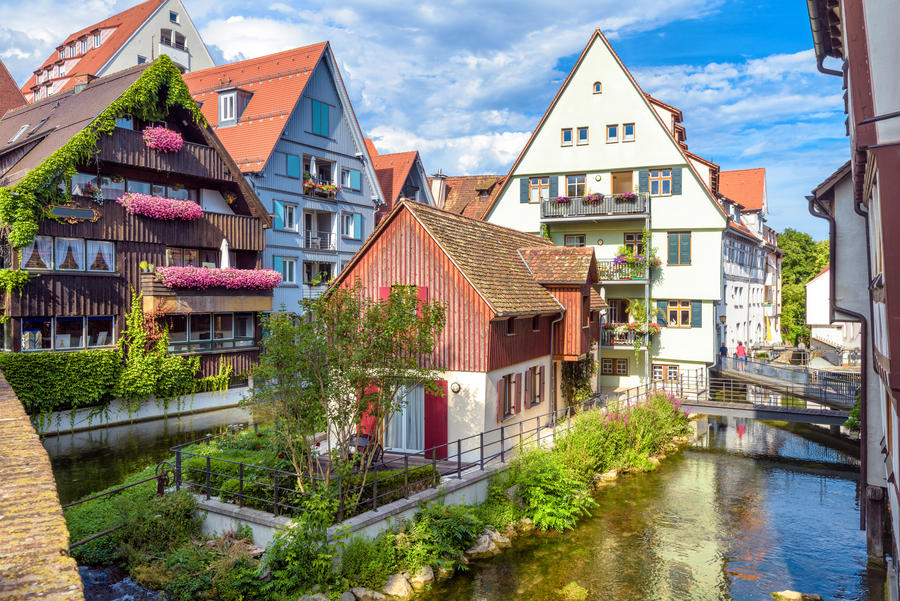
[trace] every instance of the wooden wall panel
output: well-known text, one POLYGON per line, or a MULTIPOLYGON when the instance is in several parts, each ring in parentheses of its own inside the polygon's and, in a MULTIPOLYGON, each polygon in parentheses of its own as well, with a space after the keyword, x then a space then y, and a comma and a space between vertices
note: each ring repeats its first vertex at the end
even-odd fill
POLYGON ((588 294, 590 288, 586 285, 581 287, 560 287, 550 288, 551 292, 566 309, 565 319, 558 325, 554 334, 554 354, 571 356, 584 354, 590 351, 591 328, 582 328, 582 303, 584 295, 588 294))
POLYGON ((357 280, 369 296, 376 299, 380 287, 396 285, 411 285, 428 288, 429 301, 444 303, 447 313, 447 325, 437 341, 434 362, 444 369, 459 371, 488 371, 488 329, 492 313, 487 305, 452 262, 409 212, 403 211, 348 271, 342 285, 349 288, 357 280))
POLYGON ((514 323, 515 335, 507 335, 506 324, 505 320, 494 321, 490 323, 490 337, 488 369, 490 371, 550 354, 550 336, 551 322, 559 316, 539 317, 539 331, 532 331, 532 321, 531 317, 516 319, 514 323))

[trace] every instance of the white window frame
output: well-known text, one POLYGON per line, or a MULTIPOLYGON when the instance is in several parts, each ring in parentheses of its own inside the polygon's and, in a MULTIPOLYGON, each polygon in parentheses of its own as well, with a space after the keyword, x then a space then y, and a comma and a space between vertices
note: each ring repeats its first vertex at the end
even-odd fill
POLYGON ((635 135, 636 131, 634 123, 626 123, 622 125, 622 142, 631 142, 635 141, 635 135), (630 125, 632 132, 628 136, 627 129, 630 125))
POLYGON ((179 22, 179 12, 169 10, 169 22, 172 23, 178 24, 179 22))
POLYGON ((283 205, 284 212, 283 219, 283 227, 282 229, 290 231, 297 231, 299 220, 297 219, 299 207, 296 204, 284 202, 283 205))
POLYGON ((95 48, 99 47, 102 43, 102 39, 101 34, 102 33, 98 32, 93 34, 93 44, 94 48, 95 48))
POLYGON ((586 244, 586 234, 565 234, 564 237, 564 247, 584 247, 586 244), (580 239, 581 244, 570 244, 570 242, 576 242, 580 239))
POLYGON ((576 136, 575 140, 577 145, 589 145, 589 126, 581 126, 576 129, 576 136), (581 137, 581 133, 583 130, 585 133, 585 138, 582 142, 581 137))
POLYGON ((561 146, 568 147, 574 145, 574 132, 573 128, 561 128, 561 146), (565 140, 566 132, 568 132, 570 139, 567 141, 565 140))
POLYGON ((227 92, 219 94, 219 122, 225 122, 236 121, 236 92, 227 92))
POLYGON ((297 281, 297 258, 281 257, 283 262, 282 265, 282 275, 283 279, 281 283, 291 285, 296 285, 297 281), (288 273, 292 277, 286 277, 288 273))

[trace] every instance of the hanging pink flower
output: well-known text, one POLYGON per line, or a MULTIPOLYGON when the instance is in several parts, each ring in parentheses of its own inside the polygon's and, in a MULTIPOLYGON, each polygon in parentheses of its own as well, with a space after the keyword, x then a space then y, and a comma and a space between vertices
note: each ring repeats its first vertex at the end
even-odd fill
POLYGON ((188 266, 183 267, 175 266, 157 267, 156 275, 167 288, 191 288, 198 289, 215 288, 270 290, 281 284, 282 274, 272 269, 251 269, 215 268, 188 266))
POLYGON ((129 192, 116 199, 116 202, 124 207, 128 213, 164 220, 178 220, 189 221, 198 219, 203 216, 203 209, 196 203, 189 200, 181 200, 139 193, 129 192))
POLYGON ((144 129, 142 133, 144 142, 147 147, 162 152, 178 152, 183 146, 183 139, 180 133, 161 126, 152 126, 144 129))

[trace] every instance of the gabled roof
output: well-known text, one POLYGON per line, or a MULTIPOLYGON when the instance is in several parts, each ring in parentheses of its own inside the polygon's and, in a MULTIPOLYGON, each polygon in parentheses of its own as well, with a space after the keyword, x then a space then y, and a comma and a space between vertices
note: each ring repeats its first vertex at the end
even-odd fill
POLYGON ((563 307, 548 290, 535 279, 519 252, 521 248, 531 249, 545 247, 554 248, 551 241, 540 237, 418 203, 403 200, 381 222, 372 235, 331 284, 338 287, 353 267, 402 211, 409 211, 441 248, 493 311, 496 317, 559 313, 563 307))
POLYGON ((765 167, 739 170, 721 171, 719 175, 719 193, 743 206, 745 210, 752 211, 763 210, 765 202, 765 167))
POLYGON ((593 247, 574 247, 542 246, 536 247, 519 249, 519 253, 531 272, 535 280, 542 284, 556 284, 581 285, 587 282, 595 282, 599 280, 596 270, 596 262, 593 247))
POLYGON ((377 179, 383 193, 385 201, 390 209, 398 199, 404 184, 410 173, 414 168, 419 157, 417 150, 390 154, 379 154, 370 138, 365 138, 365 144, 375 170, 377 179))
POLYGON ((644 93, 645 96, 650 103, 658 106, 674 114, 672 115, 676 123, 681 123, 683 119, 683 114, 681 110, 658 99, 652 96, 648 93, 644 93))
POLYGON ((848 161, 838 168, 813 190, 813 194, 818 198, 821 197, 831 190, 835 185, 850 174, 851 162, 848 161))
POLYGON ((743 221, 744 220, 738 221, 729 220, 728 224, 728 228, 735 231, 739 232, 744 235, 750 237, 755 241, 761 240, 761 238, 746 225, 743 221))
MULTIPOLYGON (((503 175, 472 175, 464 176, 445 177, 446 195, 443 208, 448 211, 477 219, 484 219, 494 200, 502 188, 503 175)), ((434 178, 429 178, 430 184, 434 178)))
POLYGON ((24 105, 27 101, 20 91, 14 80, 0 59, 0 118, 9 110, 24 105))
MULTIPOLYGON (((679 143, 674 134, 662 120, 656 110, 652 108, 651 103, 663 106, 668 110, 677 111, 680 116, 680 110, 650 97, 641 88, 630 71, 615 51, 601 30, 597 28, 593 33, 545 112, 520 153, 515 160, 496 195, 491 199, 490 204, 484 212, 485 218, 492 211, 504 189, 508 186, 516 169, 530 148, 536 136, 555 107, 569 83, 595 41, 601 41, 644 101, 644 106, 648 109, 671 140, 674 146, 682 156, 688 168, 702 184, 703 180, 686 155, 686 148, 679 143)), ((727 213, 707 185, 702 186, 708 193, 709 199, 719 211, 723 218, 727 218, 727 213)))
POLYGON ((258 172, 263 169, 291 115, 297 105, 310 78, 328 46, 328 41, 316 44, 230 64, 185 74, 184 79, 196 101, 203 103, 200 109, 243 172, 258 172), (236 125, 219 128, 218 89, 236 87, 251 93, 249 102, 240 115, 236 125))
MULTIPOLYGON (((87 52, 79 57, 63 78, 68 80, 59 91, 68 90, 74 86, 74 76, 86 74, 95 75, 129 39, 166 0, 148 0, 90 26, 81 29, 69 35, 59 46, 65 46, 91 34, 95 30, 115 29, 98 48, 90 47, 87 52)), ((58 52, 56 48, 37 70, 42 70, 58 62, 58 52)), ((36 83, 36 76, 32 75, 22 87, 22 92, 28 94, 36 83)), ((72 59, 65 59, 66 63, 71 63, 72 59)))

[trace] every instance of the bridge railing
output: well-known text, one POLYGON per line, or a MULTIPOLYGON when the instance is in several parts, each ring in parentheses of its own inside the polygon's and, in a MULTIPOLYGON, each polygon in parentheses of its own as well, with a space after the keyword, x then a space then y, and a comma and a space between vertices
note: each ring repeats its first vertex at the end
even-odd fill
POLYGON ((719 369, 736 373, 745 373, 749 376, 758 376, 776 381, 778 387, 790 387, 796 389, 797 393, 807 397, 816 397, 822 400, 833 400, 842 404, 853 401, 861 384, 861 377, 859 373, 814 369, 781 365, 749 359, 742 361, 735 357, 719 358, 719 369))

